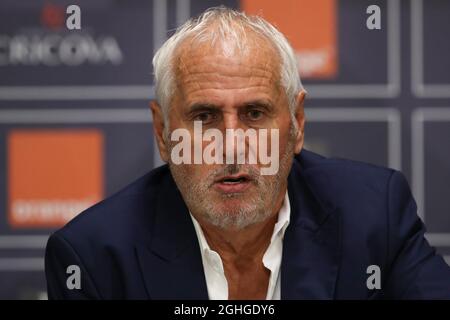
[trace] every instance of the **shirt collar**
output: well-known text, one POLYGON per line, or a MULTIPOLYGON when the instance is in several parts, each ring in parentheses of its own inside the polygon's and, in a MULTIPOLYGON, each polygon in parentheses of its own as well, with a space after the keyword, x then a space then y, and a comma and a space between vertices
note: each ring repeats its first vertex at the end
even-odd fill
POLYGON ((189 210, 189 213, 193 222, 194 226, 196 232, 200 247, 202 253, 211 251, 209 245, 206 240, 202 229, 201 228, 200 224, 198 222, 189 210))
POLYGON ((274 227, 274 230, 272 235, 271 242, 277 237, 279 237, 283 238, 284 236, 285 231, 290 222, 290 204, 287 190, 286 192, 282 206, 278 214, 278 218, 277 222, 274 227))

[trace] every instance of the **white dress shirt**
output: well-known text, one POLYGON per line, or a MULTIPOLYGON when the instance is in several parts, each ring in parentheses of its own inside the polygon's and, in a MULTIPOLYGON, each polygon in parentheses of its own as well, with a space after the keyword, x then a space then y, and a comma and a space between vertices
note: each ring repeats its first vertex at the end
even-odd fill
MULTIPOLYGON (((267 292, 266 296, 266 300, 280 300, 281 295, 280 280, 281 276, 280 271, 282 256, 284 234, 290 220, 290 205, 287 191, 283 203, 278 215, 278 220, 274 227, 270 243, 263 257, 263 264, 271 273, 267 292)), ((220 255, 215 251, 210 249, 201 227, 195 218, 191 216, 196 232, 200 247, 208 294, 210 300, 228 300, 228 284, 225 275, 222 261, 220 255)))

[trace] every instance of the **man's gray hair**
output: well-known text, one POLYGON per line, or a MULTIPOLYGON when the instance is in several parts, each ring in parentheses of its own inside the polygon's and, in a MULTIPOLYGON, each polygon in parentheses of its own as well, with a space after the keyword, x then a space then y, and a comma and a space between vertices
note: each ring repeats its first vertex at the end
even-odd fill
POLYGON ((303 88, 299 74, 296 56, 286 37, 272 25, 259 16, 250 16, 238 11, 221 6, 208 9, 196 18, 192 18, 182 25, 176 31, 157 51, 153 59, 153 67, 155 79, 155 90, 156 98, 162 109, 166 121, 168 117, 168 112, 172 97, 176 88, 173 64, 175 51, 185 39, 192 38, 201 42, 210 42, 212 46, 218 41, 231 41, 238 49, 245 45, 246 34, 250 31, 268 40, 278 53, 280 60, 280 80, 287 96, 292 115, 295 111, 296 96, 303 88))

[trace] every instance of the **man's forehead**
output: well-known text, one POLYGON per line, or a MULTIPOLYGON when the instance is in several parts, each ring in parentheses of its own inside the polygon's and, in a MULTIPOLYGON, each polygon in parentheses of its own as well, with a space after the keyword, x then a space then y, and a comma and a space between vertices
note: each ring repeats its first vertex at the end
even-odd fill
POLYGON ((175 71, 178 77, 187 76, 195 72, 201 72, 207 69, 221 69, 221 73, 240 73, 244 76, 247 73, 256 73, 255 76, 262 76, 258 73, 265 73, 266 77, 274 78, 273 80, 277 81, 280 73, 279 71, 280 67, 279 57, 275 49, 265 40, 259 39, 246 39, 245 42, 238 44, 231 40, 226 39, 217 41, 212 46, 210 42, 200 42, 193 40, 188 40, 184 42, 176 52, 176 57, 174 61, 175 71))

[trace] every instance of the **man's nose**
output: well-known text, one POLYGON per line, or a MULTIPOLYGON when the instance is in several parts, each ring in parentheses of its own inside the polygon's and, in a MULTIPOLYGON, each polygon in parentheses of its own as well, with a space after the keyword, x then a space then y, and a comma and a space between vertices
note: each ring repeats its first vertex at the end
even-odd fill
POLYGON ((241 128, 242 128, 242 124, 237 113, 226 113, 228 114, 224 114, 223 119, 224 133, 225 133, 227 129, 231 129, 235 130, 241 128))
POLYGON ((247 128, 244 122, 240 119, 239 114, 235 113, 230 114, 224 114, 223 119, 224 148, 223 149, 225 162, 229 164, 244 163, 248 152, 248 142, 244 137, 243 133, 245 132, 247 128))

